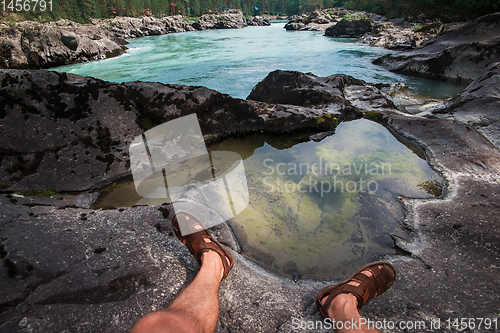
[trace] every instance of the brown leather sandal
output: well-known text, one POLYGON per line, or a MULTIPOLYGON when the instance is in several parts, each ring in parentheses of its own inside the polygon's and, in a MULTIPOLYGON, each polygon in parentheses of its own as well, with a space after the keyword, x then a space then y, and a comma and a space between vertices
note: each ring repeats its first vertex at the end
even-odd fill
POLYGON ((324 317, 328 317, 328 309, 335 297, 343 293, 351 293, 357 298, 358 304, 357 306, 358 310, 371 299, 385 292, 394 283, 396 276, 396 272, 394 268, 389 262, 383 261, 376 261, 368 264, 362 267, 354 274, 349 278, 338 284, 329 286, 322 289, 318 292, 316 299, 316 306, 324 317), (369 277, 362 273, 364 271, 370 271, 373 276, 369 277), (359 286, 354 286, 347 283, 352 281, 359 283, 359 286), (325 303, 321 305, 321 300, 326 297, 328 297, 325 303), (380 269, 378 266, 384 266, 380 269))
POLYGON ((213 238, 206 230, 202 222, 194 215, 186 211, 177 211, 172 220, 172 227, 175 234, 182 243, 187 246, 189 250, 200 264, 201 266, 201 258, 202 254, 209 251, 213 251, 219 254, 221 257, 224 269, 224 274, 222 279, 226 278, 234 264, 234 259, 230 252, 213 238), (181 235, 179 224, 179 220, 188 229, 194 232, 184 236, 181 235), (210 239, 210 242, 205 241, 210 239))

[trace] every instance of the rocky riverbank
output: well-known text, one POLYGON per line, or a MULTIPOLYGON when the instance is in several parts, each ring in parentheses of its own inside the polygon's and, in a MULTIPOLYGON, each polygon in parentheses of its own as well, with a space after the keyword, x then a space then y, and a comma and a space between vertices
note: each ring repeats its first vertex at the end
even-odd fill
POLYGON ((500 61, 500 13, 485 16, 466 24, 455 30, 428 41, 421 47, 411 51, 387 55, 375 60, 374 64, 380 65, 392 71, 408 75, 459 82, 471 82, 492 63, 500 61))
POLYGON ((395 72, 412 76, 470 84, 462 93, 447 101, 429 101, 415 95, 405 87, 381 87, 382 91, 406 111, 430 118, 441 118, 454 119, 474 127, 482 133, 498 147, 500 140, 498 134, 499 125, 497 111, 500 107, 498 94, 498 62, 500 62, 500 13, 491 14, 463 24, 450 24, 446 26, 438 22, 420 22, 418 31, 414 28, 417 24, 396 20, 389 21, 381 16, 364 12, 355 12, 342 9, 338 10, 330 9, 292 17, 285 27, 289 30, 317 30, 326 29, 324 35, 341 38, 346 37, 357 38, 370 45, 403 50, 377 59, 373 63, 395 72))
POLYGON ((496 62, 487 67, 480 75, 459 94, 447 100, 436 102, 437 101, 426 102, 409 107, 406 107, 406 110, 419 116, 430 118, 451 119, 473 126, 498 147, 500 147, 500 115, 498 111, 500 108, 500 99, 498 95, 500 78, 500 62, 496 62))
POLYGON ((328 8, 290 17, 288 23, 283 27, 287 30, 308 31, 325 31, 325 36, 341 38, 360 38, 361 42, 369 44, 372 46, 383 47, 390 49, 402 49, 415 48, 425 41, 434 38, 447 30, 453 30, 457 24, 450 24, 445 27, 442 23, 429 21, 424 18, 415 22, 408 22, 403 19, 392 19, 390 20, 383 16, 367 12, 362 12, 349 10, 342 8, 328 8))
POLYGON ((145 16, 140 18, 122 17, 116 17, 112 19, 93 19, 90 24, 81 24, 63 19, 58 21, 43 24, 32 21, 25 21, 17 23, 11 27, 5 26, 1 27, 0 38, 0 68, 23 69, 41 69, 117 56, 125 52, 126 39, 131 38, 198 30, 243 28, 249 25, 270 25, 269 20, 259 17, 246 19, 240 10, 232 10, 219 14, 204 14, 195 22, 185 21, 181 15, 159 18, 145 16))
MULTIPOLYGON (((0 180, 4 192, 0 196, 0 254, 3 264, 0 268, 0 332, 45 332, 64 331, 95 332, 127 332, 141 315, 163 307, 194 278, 199 265, 172 233, 170 205, 113 209, 91 209, 97 194, 85 190, 99 187, 129 173, 127 147, 133 138, 151 126, 193 112, 197 113, 206 139, 213 140, 222 136, 255 131, 312 132, 332 130, 338 120, 362 116, 379 121, 401 136, 402 141, 412 141, 424 149, 431 165, 445 177, 447 187, 443 198, 423 200, 399 198, 407 213, 402 225, 407 232, 406 237, 394 237, 394 255, 385 258, 394 264, 398 272, 397 281, 389 291, 363 308, 362 315, 373 320, 384 320, 396 323, 420 320, 427 324, 418 332, 432 332, 429 321, 440 319, 443 326, 447 318, 496 318, 498 314, 500 283, 497 277, 500 258, 500 230, 497 223, 500 189, 500 150, 469 125, 451 119, 434 119, 401 113, 376 87, 342 74, 323 78, 295 72, 274 72, 255 87, 247 100, 239 100, 205 88, 140 82, 116 84, 78 76, 41 71, 0 70, 0 130, 5 143, 1 149, 0 180), (76 191, 61 195, 56 191, 76 191)), ((238 253, 239 247, 227 225, 223 224, 213 230, 216 238, 232 249, 236 260, 235 268, 221 287, 218 332, 308 332, 297 327, 296 320, 321 320, 313 302, 317 291, 331 281, 292 280, 262 269, 238 253)), ((475 92, 470 86, 457 100, 475 92)), ((495 90, 487 93, 494 99, 495 90)))

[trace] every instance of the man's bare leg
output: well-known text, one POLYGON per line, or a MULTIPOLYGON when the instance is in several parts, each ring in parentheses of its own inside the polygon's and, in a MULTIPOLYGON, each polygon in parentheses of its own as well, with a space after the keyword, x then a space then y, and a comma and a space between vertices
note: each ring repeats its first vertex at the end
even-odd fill
MULTIPOLYGON (((358 324, 357 328, 351 329, 345 329, 345 328, 337 330, 337 333, 381 333, 378 330, 368 327, 368 325, 359 326, 360 318, 362 318, 357 308, 358 302, 356 297, 352 294, 340 294, 334 298, 328 309, 328 317, 332 320, 351 323, 353 321, 358 324)), ((369 277, 373 275, 369 270, 360 272, 369 277)), ((349 284, 356 286, 360 284, 352 280, 349 284)), ((321 300, 322 305, 327 301, 328 295, 321 300)), ((383 266, 379 266, 380 270, 383 266)))
POLYGON ((199 332, 208 333, 214 332, 217 323, 219 308, 219 304, 218 293, 220 284, 224 271, 220 255, 213 251, 202 253, 201 259, 202 263, 201 268, 197 275, 191 284, 182 291, 178 296, 166 309, 148 314, 141 319, 132 329, 131 333, 165 333, 169 332, 176 333, 195 333, 199 332))

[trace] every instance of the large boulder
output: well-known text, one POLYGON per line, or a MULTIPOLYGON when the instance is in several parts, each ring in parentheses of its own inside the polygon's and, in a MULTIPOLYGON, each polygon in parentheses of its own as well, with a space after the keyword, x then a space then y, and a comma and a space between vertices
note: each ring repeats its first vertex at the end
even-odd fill
POLYGON ((337 74, 326 77, 318 77, 312 74, 307 74, 291 71, 273 71, 265 79, 257 84, 246 99, 278 104, 290 104, 316 108, 323 108, 341 110, 352 110, 352 115, 356 114, 360 115, 364 111, 396 110, 394 104, 382 95, 378 89, 370 85, 365 82, 343 74, 337 74))
POLYGON ((311 23, 322 24, 326 24, 330 23, 333 19, 332 15, 327 12, 319 10, 315 10, 309 14, 305 20, 306 25, 307 24, 311 23))
POLYGON ((241 10, 237 10, 233 9, 226 12, 215 14, 205 14, 200 17, 197 21, 193 23, 193 27, 198 30, 217 29, 233 29, 242 28, 247 26, 247 22, 241 10))
MULTIPOLYGON (((339 8, 327 8, 329 9, 316 10, 298 15, 294 15, 289 18, 287 24, 283 27, 287 30, 315 31, 324 31, 327 27, 333 23, 336 23, 340 21, 344 15, 356 13, 347 9, 339 8)), ((364 15, 369 15, 369 13, 361 12, 357 14, 364 15)))
POLYGON ((271 22, 270 22, 269 18, 264 18, 260 16, 253 16, 255 17, 247 18, 246 17, 246 22, 248 26, 270 26, 271 22))
POLYGON ((413 49, 428 41, 444 31, 443 25, 438 23, 432 23, 426 26, 428 28, 418 31, 414 28, 415 24, 404 22, 395 21, 389 22, 380 22, 374 22, 372 31, 367 33, 361 37, 361 42, 369 44, 371 46, 382 47, 394 50, 413 49))
POLYGON ((347 37, 356 38, 360 37, 366 33, 372 31, 372 24, 370 20, 366 19, 352 20, 342 19, 341 21, 334 25, 326 29, 325 36, 340 37, 347 37))
POLYGON ((500 61, 500 13, 485 16, 467 24, 458 29, 445 34, 427 43, 422 47, 405 53, 389 54, 377 59, 373 63, 384 67, 394 72, 421 77, 462 82, 471 82, 487 67, 493 62, 500 61))
POLYGON ((297 31, 303 29, 305 26, 305 24, 301 22, 288 22, 284 27, 286 30, 291 31, 297 31))
POLYGON ((2 41, 0 45, 0 68, 47 68, 74 63, 100 59, 121 54, 124 52, 126 42, 118 38, 107 30, 91 25, 83 25, 66 20, 61 20, 46 24, 42 24, 32 21, 26 21, 18 23, 2 31, 2 41))
POLYGON ((312 88, 302 88, 304 101, 290 92, 288 98, 262 99, 256 95, 262 84, 251 94, 255 101, 236 99, 206 88, 143 82, 117 84, 70 74, 42 71, 0 70, 0 132, 3 142, 0 161, 0 183, 3 189, 21 191, 37 190, 78 191, 98 188, 130 174, 127 147, 135 137, 149 128, 187 114, 196 113, 206 141, 213 141, 226 136, 260 131, 277 132, 292 132, 301 130, 330 131, 340 120, 361 114, 361 108, 382 105, 391 106, 389 102, 375 90, 358 106, 353 94, 361 95, 374 88, 361 81, 345 76, 323 78, 291 72, 274 72, 270 77, 284 77, 275 84, 275 90, 284 90, 280 84, 288 78, 303 77, 294 83, 333 81, 320 84, 330 90, 323 95, 312 88), (325 114, 336 115, 336 122, 327 116, 323 122, 317 120, 325 114))
POLYGON ((170 33, 182 32, 195 30, 190 22, 184 20, 180 14, 175 16, 166 16, 162 18, 157 18, 149 16, 145 16, 138 18, 118 16, 112 19, 93 19, 92 21, 93 25, 102 27, 112 32, 117 38, 124 39, 154 35, 160 35, 170 33))

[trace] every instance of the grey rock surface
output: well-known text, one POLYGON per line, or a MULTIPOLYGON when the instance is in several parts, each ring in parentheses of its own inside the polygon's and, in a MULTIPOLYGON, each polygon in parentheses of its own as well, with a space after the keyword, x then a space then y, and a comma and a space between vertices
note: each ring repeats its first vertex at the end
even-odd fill
POLYGON ((42 24, 32 21, 23 21, 2 31, 0 35, 1 40, 0 47, 0 68, 46 68, 79 62, 101 59, 111 56, 122 54, 124 50, 125 41, 118 38, 110 31, 94 25, 83 25, 67 20, 62 19, 56 22, 42 24))
POLYGON ((347 110, 353 110, 353 115, 357 114, 360 115, 362 111, 389 110, 395 110, 394 104, 381 94, 379 90, 373 86, 365 82, 343 74, 337 74, 326 77, 318 77, 312 74, 307 74, 291 71, 274 71, 254 87, 247 99, 270 103, 287 104, 300 105, 298 106, 332 109, 332 105, 336 111, 347 110))
MULTIPOLYGON (((309 104, 291 100, 285 106, 284 101, 248 101, 234 98, 206 88, 143 82, 117 84, 70 74, 42 71, 0 70, 0 130, 3 140, 0 164, 0 186, 6 190, 25 191, 81 191, 102 187, 130 174, 128 158, 128 144, 145 130, 180 116, 196 113, 206 141, 213 141, 226 136, 261 131, 275 132, 320 131, 330 131, 342 119, 355 117, 366 104, 381 103, 390 107, 386 98, 374 91, 367 94, 367 102, 357 105, 348 101, 341 93, 346 89, 373 89, 363 82, 346 76, 339 76, 338 82, 342 89, 334 98, 315 99, 309 104), (337 116, 334 120, 325 114, 337 116)), ((311 75, 300 74, 308 81, 324 80, 311 75)), ((272 74, 288 76, 297 74, 277 71, 272 74)))
POLYGON ((441 107, 436 109, 432 112, 432 116, 439 118, 453 119, 473 126, 484 134, 491 141, 498 146, 500 142, 500 132, 491 129, 498 128, 500 120, 500 61, 492 64, 487 68, 470 84, 459 94, 443 103, 441 107))
POLYGON ((495 62, 488 67, 470 84, 461 93, 447 101, 445 105, 446 114, 452 115, 454 119, 472 125, 487 126, 500 120, 500 62, 495 62))
POLYGON ((260 16, 253 16, 255 17, 247 18, 246 17, 246 22, 248 26, 269 26, 271 23, 269 18, 264 18, 260 16))
POLYGON ((500 61, 499 47, 500 43, 500 12, 476 19, 458 29, 445 34, 427 43, 422 43, 423 47, 405 53, 389 54, 377 59, 373 63, 384 67, 392 71, 408 75, 461 82, 471 82, 485 69, 492 63, 500 61))
POLYGON ((100 27, 109 31, 114 34, 117 38, 124 39, 154 35, 159 35, 171 33, 190 31, 194 30, 191 23, 184 20, 181 15, 176 15, 174 16, 166 16, 161 18, 157 18, 149 16, 144 16, 139 18, 127 17, 116 17, 112 19, 92 19, 92 25, 100 27))
POLYGON ((247 21, 244 16, 241 10, 234 10, 234 9, 223 13, 215 14, 205 14, 200 17, 200 19, 193 23, 193 27, 198 30, 217 29, 229 29, 242 28, 247 26, 247 21))
MULTIPOLYGON (((430 28, 417 31, 414 28, 416 25, 408 22, 388 22, 379 20, 373 23, 373 29, 360 37, 360 41, 371 46, 382 47, 393 50, 406 50, 413 49, 431 40, 444 31, 444 27, 434 29, 430 28)), ((427 26, 432 26, 432 23, 427 26)))
POLYGON ((327 8, 329 9, 316 10, 306 13, 289 17, 287 22, 284 27, 286 30, 305 31, 324 31, 328 30, 328 35, 336 37, 352 37, 359 38, 361 42, 378 47, 382 47, 395 50, 412 49, 434 38, 445 31, 446 29, 443 25, 438 23, 427 21, 422 25, 422 29, 417 31, 413 28, 416 24, 397 19, 389 20, 386 17, 363 11, 359 12, 340 8, 327 8), (334 27, 346 17, 351 21, 343 22, 340 26, 334 27), (355 21, 364 21, 360 18, 366 19, 366 22, 350 23, 353 19, 355 21), (363 29, 355 30, 356 27, 363 29))
MULTIPOLYGON (((329 26, 336 23, 341 20, 344 15, 356 13, 353 11, 342 8, 328 8, 326 9, 320 9, 298 15, 294 15, 288 18, 288 23, 283 27, 287 30, 317 31, 323 31, 329 26)), ((367 13, 362 12, 363 15, 367 13)))
POLYGON ((326 29, 325 36, 337 37, 341 37, 356 38, 360 37, 366 33, 371 32, 373 28, 371 21, 367 19, 363 19, 353 20, 342 19, 341 21, 334 25, 326 29))
MULTIPOLYGON (((164 308, 194 277, 199 267, 195 260, 171 232, 171 206, 146 206, 105 210, 88 208, 93 199, 93 193, 54 195, 44 197, 22 196, 14 194, 0 194, 0 286, 0 332, 44 332, 67 331, 90 332, 127 332, 143 314, 164 308)), ((399 198, 406 212, 402 225, 408 234, 394 238, 395 254, 385 258, 395 265, 398 276, 394 285, 384 294, 365 305, 360 313, 367 319, 394 322, 395 328, 387 332, 402 332, 398 324, 418 321, 423 323, 416 332, 456 332, 454 328, 445 327, 447 318, 498 318, 500 283, 498 272, 500 259, 498 215, 500 207, 500 150, 469 125, 447 119, 431 119, 401 113, 394 109, 385 107, 364 114, 385 124, 400 135, 401 142, 411 141, 424 148, 430 164, 447 180, 447 186, 443 198, 422 200, 399 198), (430 328, 431 320, 439 320, 441 329, 430 328)), ((297 322, 322 320, 313 302, 319 288, 339 281, 292 280, 265 270, 240 254, 230 228, 223 223, 211 230, 216 238, 233 251, 236 261, 234 269, 221 286, 218 332, 311 332, 298 327, 297 322)), ((313 76, 278 72, 271 76, 282 80, 275 90, 296 96, 309 96, 309 103, 297 101, 296 109, 313 114, 329 108, 328 100, 343 96, 349 101, 378 94, 376 89, 350 77, 318 78, 313 76), (287 86, 285 78, 293 81, 287 86)), ((136 109, 135 99, 145 101, 148 94, 146 87, 171 90, 178 98, 187 100, 188 87, 133 83, 128 87, 114 84, 105 87, 111 92, 132 87, 143 88, 141 95, 129 94, 131 113, 136 109)), ((21 77, 29 74, 38 87, 57 85, 61 74, 11 71, 9 78, 18 80, 3 88, 17 86, 21 77)), ((78 83, 85 93, 85 78, 66 77, 59 84, 78 83)), ((275 110, 289 106, 258 101, 246 102, 275 110)), ((193 88, 195 97, 205 94, 205 101, 217 92, 193 88)), ((99 90, 99 98, 116 107, 109 93, 99 90)), ((259 95, 261 100, 279 99, 279 94, 271 93, 268 97, 263 90, 259 95)), ((29 124, 33 114, 28 112, 28 119, 19 116, 18 124, 29 124)), ((13 108, 7 106, 3 120, 12 116, 13 108)), ((52 141, 45 139, 38 144, 49 146, 52 141)), ((22 81, 20 86, 28 90, 31 86, 22 81)), ((39 113, 51 116, 42 107, 39 113)), ((113 150, 112 140, 105 143, 113 150)), ((72 162, 69 158, 64 160, 69 166, 72 162)), ((316 332, 332 332, 319 328, 316 332)), ((97 132, 91 131, 93 141, 97 132)), ((20 89, 17 97, 23 97, 20 89)))
POLYGON ((305 24, 301 22, 288 22, 284 27, 286 30, 291 31, 297 31, 303 29, 305 26, 305 24))
MULTIPOLYGON (((411 93, 406 89, 394 90, 391 94, 392 99, 401 105, 406 103, 405 109, 410 112, 419 116, 431 118, 448 119, 452 119, 469 125, 475 128, 479 131, 493 143, 499 147, 500 139, 498 132, 500 116, 500 63, 496 62, 487 67, 482 73, 459 94, 449 99, 442 101, 431 100, 423 101, 414 96, 413 106, 411 93)), ((388 88, 382 88, 383 91, 388 88)))

